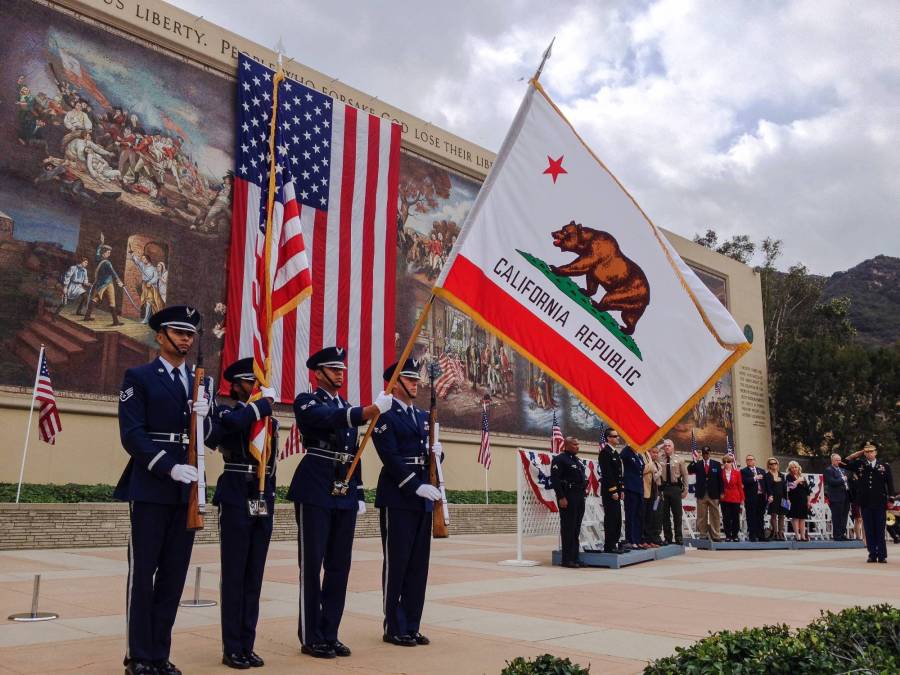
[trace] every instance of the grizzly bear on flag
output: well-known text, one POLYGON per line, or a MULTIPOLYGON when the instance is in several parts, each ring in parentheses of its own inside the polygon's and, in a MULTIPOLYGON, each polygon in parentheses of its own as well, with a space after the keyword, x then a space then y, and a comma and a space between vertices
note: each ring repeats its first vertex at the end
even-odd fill
POLYGON ((650 288, 646 276, 640 267, 621 252, 617 240, 607 232, 585 227, 573 221, 552 233, 554 245, 563 251, 577 253, 579 257, 564 266, 550 266, 551 271, 557 275, 569 277, 585 275, 587 287, 581 291, 588 297, 594 296, 601 285, 606 292, 600 300, 592 300, 592 304, 600 311, 620 311, 623 324, 622 332, 627 335, 633 334, 637 323, 650 301, 650 288))

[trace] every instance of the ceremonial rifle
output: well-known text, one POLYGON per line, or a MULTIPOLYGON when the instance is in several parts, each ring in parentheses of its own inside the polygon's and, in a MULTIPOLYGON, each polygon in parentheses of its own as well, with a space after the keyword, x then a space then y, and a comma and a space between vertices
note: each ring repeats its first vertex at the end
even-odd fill
MULTIPOLYGON (((198 474, 198 481, 190 486, 188 499, 187 514, 187 530, 199 530, 204 528, 203 514, 206 501, 204 436, 203 419, 193 411, 190 417, 189 438, 187 463, 197 468, 198 474)), ((204 385, 205 371, 203 364, 202 339, 202 328, 197 335, 198 346, 193 385, 192 401, 196 402, 200 396, 205 396, 205 389, 204 385)))
POLYGON ((429 482, 441 491, 441 499, 433 502, 433 520, 432 529, 434 538, 447 538, 449 534, 448 528, 450 520, 440 458, 434 449, 434 443, 438 441, 437 402, 435 387, 435 361, 433 357, 430 365, 431 387, 431 395, 429 417, 429 450, 430 454, 429 471, 429 482))

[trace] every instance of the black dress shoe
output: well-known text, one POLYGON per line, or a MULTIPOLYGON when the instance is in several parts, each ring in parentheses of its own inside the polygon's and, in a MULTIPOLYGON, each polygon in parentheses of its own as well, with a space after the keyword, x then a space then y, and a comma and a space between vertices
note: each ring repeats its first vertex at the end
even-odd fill
POLYGON ((869 556, 866 561, 868 563, 874 563, 876 562, 876 558, 872 556, 869 556))
POLYGON ((156 661, 152 664, 155 669, 155 672, 159 675, 182 675, 182 671, 176 667, 173 663, 167 660, 163 660, 161 661, 156 661))
POLYGON ((247 659, 243 653, 235 652, 236 653, 223 654, 222 663, 227 666, 234 669, 247 669, 251 668, 250 662, 247 659))
POLYGON ((887 561, 886 558, 880 558, 876 561, 879 563, 885 563, 885 565, 887 561))
POLYGON ((389 635, 385 634, 383 637, 383 641, 389 643, 400 646, 410 647, 417 646, 417 642, 413 637, 406 635, 389 635))
POLYGON ((301 645, 301 653, 309 655, 318 658, 335 658, 336 654, 333 648, 327 643, 321 642, 323 643, 317 643, 310 645, 301 645))
POLYGON ((338 640, 336 640, 330 643, 329 643, 334 651, 336 656, 341 657, 349 657, 352 653, 350 648, 338 640))
POLYGON ((430 645, 430 640, 425 636, 419 632, 416 632, 409 635, 409 637, 416 641, 416 645, 430 645))
POLYGON ((604 553, 613 554, 617 554, 618 552, 616 548, 612 548, 604 547, 603 552, 604 553))
POLYGON ((579 563, 575 562, 564 562, 560 564, 562 567, 571 568, 578 568, 580 567, 579 563))
POLYGON ((151 663, 140 661, 130 661, 125 668, 125 675, 157 675, 157 670, 151 663))
POLYGON ((265 664, 264 660, 251 650, 249 651, 245 651, 244 655, 251 667, 255 668, 264 666, 265 664))

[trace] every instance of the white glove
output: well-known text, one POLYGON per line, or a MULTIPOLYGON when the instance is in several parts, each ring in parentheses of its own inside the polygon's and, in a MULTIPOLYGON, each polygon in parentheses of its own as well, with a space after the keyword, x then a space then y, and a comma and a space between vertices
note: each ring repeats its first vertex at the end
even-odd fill
POLYGON ((191 465, 177 464, 171 469, 170 474, 171 478, 177 482, 189 484, 197 480, 199 476, 197 468, 191 465))
POLYGON ((374 403, 381 413, 384 413, 391 409, 393 402, 393 396, 382 391, 378 395, 375 400, 374 403))
POLYGON ((436 456, 440 457, 442 454, 442 445, 440 441, 435 441, 433 445, 433 451, 436 456))
POLYGON ((364 501, 360 500, 358 502, 358 515, 363 515, 366 513, 367 509, 366 504, 364 501))
POLYGON ((260 389, 261 393, 264 398, 268 398, 274 401, 277 399, 276 390, 271 387, 261 387, 260 389))
POLYGON ((210 404, 207 398, 201 397, 197 402, 189 401, 190 413, 199 415, 201 418, 205 418, 208 414, 210 409, 210 404))
POLYGON ((432 485, 427 483, 424 483, 416 489, 416 494, 421 497, 431 501, 437 501, 441 499, 441 493, 439 489, 432 485))

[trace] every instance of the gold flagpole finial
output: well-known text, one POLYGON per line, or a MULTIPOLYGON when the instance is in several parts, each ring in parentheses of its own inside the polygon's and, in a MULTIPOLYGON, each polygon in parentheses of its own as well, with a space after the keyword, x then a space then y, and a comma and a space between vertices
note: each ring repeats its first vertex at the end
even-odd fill
POLYGON ((555 35, 544 52, 540 64, 537 69, 531 81, 537 82, 541 74, 545 64, 551 55, 553 45, 555 41, 555 35))

